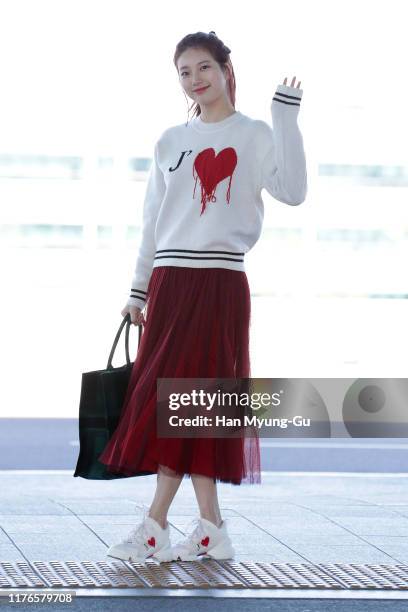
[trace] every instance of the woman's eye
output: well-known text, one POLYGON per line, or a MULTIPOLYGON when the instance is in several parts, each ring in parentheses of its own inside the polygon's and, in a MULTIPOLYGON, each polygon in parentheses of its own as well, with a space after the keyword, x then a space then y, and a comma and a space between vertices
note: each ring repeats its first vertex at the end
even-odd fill
MULTIPOLYGON (((205 68, 210 67, 209 65, 204 65, 200 68, 205 68)), ((182 77, 184 74, 187 74, 186 70, 185 72, 184 70, 181 74, 182 77)))

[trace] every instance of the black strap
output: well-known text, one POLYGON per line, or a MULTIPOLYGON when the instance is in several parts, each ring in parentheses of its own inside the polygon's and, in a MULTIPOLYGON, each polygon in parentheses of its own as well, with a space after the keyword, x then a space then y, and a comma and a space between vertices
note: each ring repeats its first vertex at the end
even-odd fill
MULTIPOLYGON (((113 343, 108 360, 107 367, 106 369, 113 369, 112 362, 113 356, 124 326, 126 325, 125 340, 125 344, 126 358, 127 366, 130 366, 129 345, 129 332, 131 323, 130 314, 131 313, 127 313, 123 318, 121 322, 113 343)), ((141 338, 141 330, 142 326, 140 323, 138 326, 138 349, 140 344, 141 338)))

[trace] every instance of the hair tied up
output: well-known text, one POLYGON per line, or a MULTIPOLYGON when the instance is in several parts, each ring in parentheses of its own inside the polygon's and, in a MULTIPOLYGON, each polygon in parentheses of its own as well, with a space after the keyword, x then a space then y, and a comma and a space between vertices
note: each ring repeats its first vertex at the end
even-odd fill
MULTIPOLYGON (((178 73, 178 68, 177 63, 180 55, 190 48, 201 49, 206 49, 222 69, 227 68, 229 75, 227 89, 228 87, 228 95, 232 105, 235 109, 236 84, 234 71, 230 57, 231 49, 225 45, 223 41, 217 37, 214 29, 207 33, 201 31, 188 34, 181 39, 177 44, 173 59, 175 67, 178 73)), ((194 114, 197 115, 201 114, 200 104, 196 101, 194 114)), ((188 108, 188 115, 190 110, 188 108)))
MULTIPOLYGON (((228 54, 231 53, 231 49, 227 47, 224 43, 222 43, 222 47, 224 52, 228 54)), ((209 34, 209 36, 213 36, 214 37, 218 40, 219 40, 215 32, 216 31, 210 31, 209 34)))

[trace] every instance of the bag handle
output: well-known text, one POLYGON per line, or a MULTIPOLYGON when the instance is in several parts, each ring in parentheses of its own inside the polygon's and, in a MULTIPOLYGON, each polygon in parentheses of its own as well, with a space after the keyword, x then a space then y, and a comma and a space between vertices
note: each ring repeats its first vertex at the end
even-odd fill
MULTIPOLYGON (((130 366, 129 345, 129 332, 131 323, 130 314, 131 313, 127 313, 123 318, 120 325, 115 337, 110 353, 106 369, 113 369, 112 362, 113 356, 124 326, 126 323, 125 340, 125 344, 126 358, 127 366, 130 366)), ((138 349, 140 344, 141 338, 141 330, 142 326, 140 323, 138 326, 138 349)))

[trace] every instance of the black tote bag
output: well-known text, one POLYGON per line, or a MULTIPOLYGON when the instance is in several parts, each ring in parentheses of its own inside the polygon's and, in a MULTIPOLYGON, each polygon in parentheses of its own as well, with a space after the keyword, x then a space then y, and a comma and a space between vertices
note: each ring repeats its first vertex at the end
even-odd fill
MULTIPOLYGON (((130 314, 127 312, 120 325, 112 346, 106 369, 82 373, 81 389, 79 411, 79 454, 75 471, 73 476, 96 480, 106 480, 129 477, 128 475, 108 472, 106 466, 98 461, 98 459, 118 425, 124 400, 131 374, 134 361, 130 363, 129 352, 129 331, 131 323, 130 314), (126 324, 125 340, 126 364, 116 368, 111 365, 114 353, 123 329, 126 324)), ((138 325, 138 349, 141 341, 141 325, 138 325)))

